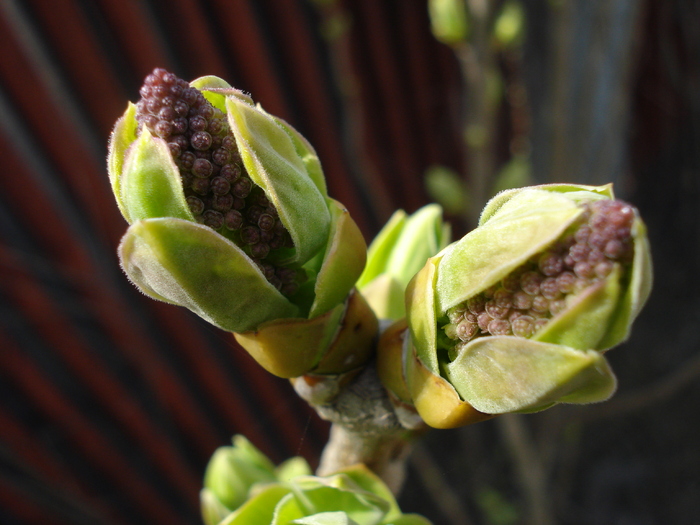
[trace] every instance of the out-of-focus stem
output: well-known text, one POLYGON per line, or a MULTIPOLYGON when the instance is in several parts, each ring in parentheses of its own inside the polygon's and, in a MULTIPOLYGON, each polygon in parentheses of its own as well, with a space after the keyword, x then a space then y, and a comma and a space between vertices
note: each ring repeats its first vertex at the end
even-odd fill
POLYGON ((530 435, 523 421, 523 416, 519 414, 508 414, 496 419, 516 468, 517 475, 523 496, 526 502, 527 516, 525 523, 532 525, 553 525, 555 521, 552 512, 549 496, 550 492, 547 488, 546 474, 530 435))
POLYGON ((478 223, 478 214, 488 196, 489 183, 494 173, 494 142, 496 122, 494 104, 489 98, 489 80, 495 73, 495 51, 491 43, 490 27, 495 7, 494 3, 484 0, 467 0, 470 24, 470 39, 455 47, 455 52, 460 61, 462 73, 465 84, 465 124, 463 132, 466 145, 469 170, 468 174, 472 199, 472 205, 468 207, 466 219, 472 224, 478 223))

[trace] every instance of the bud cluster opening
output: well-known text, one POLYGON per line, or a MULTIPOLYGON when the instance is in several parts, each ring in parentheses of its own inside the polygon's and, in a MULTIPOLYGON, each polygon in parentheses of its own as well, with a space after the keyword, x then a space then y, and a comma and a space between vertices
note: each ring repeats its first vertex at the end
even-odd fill
POLYGON ((467 343, 477 337, 492 335, 512 335, 526 338, 531 336, 567 307, 567 299, 608 276, 616 264, 631 265, 633 254, 631 227, 636 214, 633 207, 619 200, 601 200, 582 204, 583 212, 579 220, 556 242, 543 252, 533 257, 499 282, 481 293, 447 311, 449 322, 443 328, 445 335, 458 347, 467 343))
POLYGON ((279 218, 278 213, 261 188, 253 183, 242 162, 235 139, 231 131, 225 114, 208 102, 201 92, 173 74, 157 67, 146 79, 140 90, 141 98, 137 104, 137 118, 140 130, 145 126, 153 135, 166 141, 179 170, 187 203, 196 220, 210 227, 234 242, 244 250, 260 268, 269 282, 286 295, 292 295, 299 287, 299 272, 291 268, 279 267, 266 260, 275 250, 294 247, 292 239, 279 218))

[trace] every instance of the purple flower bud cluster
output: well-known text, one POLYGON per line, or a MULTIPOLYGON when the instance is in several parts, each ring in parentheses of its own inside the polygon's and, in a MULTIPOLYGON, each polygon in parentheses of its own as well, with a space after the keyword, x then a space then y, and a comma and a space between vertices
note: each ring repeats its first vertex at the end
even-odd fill
POLYGON ((477 337, 491 335, 513 335, 521 337, 529 337, 547 324, 549 320, 567 308, 567 298, 580 292, 589 286, 607 277, 616 264, 630 265, 633 255, 631 228, 636 213, 633 207, 619 200, 602 200, 584 203, 582 216, 558 241, 541 253, 533 257, 499 282, 481 293, 450 309, 447 313, 450 322, 443 327, 447 337, 454 341, 457 346, 463 345, 477 337))
POLYGON ((266 260, 270 253, 280 249, 293 247, 292 239, 279 218, 276 208, 269 202, 262 189, 253 183, 241 160, 236 142, 224 113, 208 102, 201 92, 173 74, 157 67, 146 79, 140 90, 141 98, 137 104, 137 118, 140 130, 144 125, 154 136, 165 140, 179 169, 187 203, 197 221, 210 227, 242 247, 259 267, 269 281, 285 295, 292 295, 298 288, 299 276, 295 270, 275 266, 266 260))

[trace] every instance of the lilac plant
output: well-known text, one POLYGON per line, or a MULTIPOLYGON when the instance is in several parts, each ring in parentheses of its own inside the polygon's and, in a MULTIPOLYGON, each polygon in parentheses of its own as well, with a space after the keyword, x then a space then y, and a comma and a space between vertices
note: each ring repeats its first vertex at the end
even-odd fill
POLYGON ((118 250, 126 276, 149 297, 185 307, 233 336, 268 372, 291 379, 297 392, 335 425, 317 477, 298 458, 277 468, 241 436, 214 455, 207 472, 201 501, 206 524, 426 525, 426 518, 401 513, 391 492, 399 489, 409 441, 428 427, 446 428, 477 422, 503 413, 540 411, 560 402, 585 403, 606 400, 615 390, 615 379, 603 353, 625 339, 650 290, 651 266, 644 225, 634 207, 615 199, 610 186, 549 185, 502 192, 488 203, 475 230, 453 244, 439 205, 430 205, 409 216, 399 210, 368 248, 346 208, 328 195, 321 164, 312 146, 289 124, 267 113, 247 95, 215 77, 204 77, 188 83, 159 68, 145 79, 137 104, 130 104, 114 128, 109 147, 109 177, 117 203, 129 226, 118 250))

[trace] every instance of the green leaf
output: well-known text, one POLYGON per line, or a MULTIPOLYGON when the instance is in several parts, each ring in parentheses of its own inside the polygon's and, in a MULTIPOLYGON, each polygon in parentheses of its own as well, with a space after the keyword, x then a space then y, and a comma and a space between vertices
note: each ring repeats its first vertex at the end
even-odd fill
POLYGON ((272 484, 264 488, 245 503, 237 510, 226 518, 220 525, 272 525, 274 513, 277 505, 282 499, 290 493, 290 489, 284 485, 278 484, 272 484))
POLYGON ((502 207, 509 201, 523 192, 542 191, 557 194, 561 194, 576 203, 604 198, 610 199, 614 199, 612 188, 612 184, 601 186, 593 186, 570 184, 547 184, 537 186, 507 190, 500 193, 491 199, 482 211, 479 222, 479 226, 488 221, 502 207))
POLYGON ((222 504, 213 491, 205 488, 200 491, 200 503, 202 518, 205 524, 206 525, 217 525, 227 516, 231 513, 231 509, 222 504))
POLYGON ((361 490, 349 477, 343 474, 321 478, 313 477, 304 477, 298 478, 291 483, 291 488, 300 505, 304 509, 305 515, 310 515, 341 510, 354 520, 365 525, 379 525, 391 506, 389 503, 372 493, 361 490))
POLYGON ((206 226, 179 219, 167 218, 138 221, 131 226, 122 240, 119 250, 122 267, 132 282, 153 297, 184 306, 216 326, 228 331, 241 332, 253 329, 263 322, 280 318, 297 317, 298 310, 267 281, 256 265, 236 245, 206 226))
MULTIPOLYGON (((327 197, 327 188, 325 179, 319 158, 315 150, 306 138, 301 135, 298 131, 285 121, 279 117, 271 116, 289 135, 295 147, 297 153, 306 167, 306 171, 321 193, 327 197)), ((259 105, 258 110, 264 111, 259 105)))
POLYGON ((437 282, 438 311, 443 312, 486 289, 506 276, 519 266, 557 240, 582 211, 570 200, 560 195, 538 190, 524 190, 505 203, 479 227, 446 249, 439 266, 437 282))
POLYGON ((186 201, 178 168, 174 162, 167 144, 162 139, 154 138, 145 127, 139 137, 127 151, 120 183, 121 200, 129 222, 133 223, 139 220, 163 217, 170 217, 193 221, 193 216, 186 201))
POLYGON ((602 349, 610 348, 626 340, 629 335, 632 322, 637 316, 649 297, 653 281, 652 261, 649 243, 646 233, 646 227, 640 219, 636 219, 632 227, 632 233, 634 241, 634 259, 632 265, 632 273, 621 300, 619 309, 613 321, 609 323, 609 331, 598 345, 602 349))
POLYGON ((616 380, 603 356, 594 350, 583 350, 510 336, 490 336, 476 339, 464 347, 454 361, 445 366, 446 376, 462 398, 479 411, 490 414, 499 414, 539 407, 558 401, 564 396, 568 396, 567 402, 587 403, 601 401, 609 398, 615 390, 616 380))
POLYGON ((279 261, 302 264, 310 259, 325 246, 328 239, 331 221, 325 198, 307 172, 305 164, 297 153, 296 148, 289 135, 273 118, 257 108, 235 97, 227 97, 226 105, 230 126, 235 136, 245 167, 254 183, 262 188, 279 213, 280 219, 289 232, 294 242, 295 254, 290 261, 279 261))
POLYGON ((312 474, 311 468, 306 460, 301 457, 293 457, 280 464, 275 470, 275 475, 278 481, 283 482, 287 482, 298 476, 307 476, 312 474))
POLYGON ((363 236, 347 210, 342 205, 336 201, 328 199, 331 221, 329 240, 326 246, 320 271, 316 278, 314 300, 309 313, 309 319, 321 315, 343 302, 361 274, 365 265, 367 248, 363 236))
POLYGON ((137 122, 135 117, 136 113, 136 107, 133 103, 129 102, 127 109, 123 116, 117 120, 113 131, 110 136, 108 150, 108 174, 113 193, 116 199, 118 207, 123 216, 128 220, 126 210, 122 202, 121 181, 124 160, 126 153, 130 146, 136 139, 137 122))
POLYGON ((407 220, 407 214, 402 210, 396 210, 369 246, 367 254, 367 263, 364 270, 357 283, 357 287, 361 290, 374 279, 385 272, 390 254, 407 220))
POLYGON ((359 525, 357 522, 348 517, 346 513, 342 512, 325 512, 296 520, 291 523, 298 525, 359 525))
POLYGON ((566 309, 560 314, 551 319, 542 329, 533 335, 532 339, 553 344, 559 344, 576 348, 585 349, 589 348, 599 350, 600 342, 608 331, 613 314, 617 309, 622 299, 620 290, 621 268, 617 266, 605 280, 590 286, 577 295, 569 298, 566 309))
POLYGON ((402 231, 393 247, 386 263, 386 271, 395 277, 405 287, 417 272, 423 267, 427 259, 435 255, 449 243, 449 232, 443 229, 442 216, 442 208, 436 204, 431 204, 423 207, 409 216, 402 231))
POLYGON ((210 460, 205 473, 204 486, 212 491, 225 506, 232 510, 236 509, 247 499, 249 491, 254 484, 275 482, 277 478, 274 473, 275 468, 271 461, 255 447, 243 435, 236 435, 233 439, 234 447, 221 447, 217 449, 210 460))
POLYGON ((358 464, 342 469, 341 473, 351 479, 358 487, 379 497, 390 505, 384 520, 390 520, 400 516, 401 512, 393 494, 386 484, 375 474, 363 464, 358 464))
POLYGON ((302 518, 307 515, 307 512, 303 509, 294 493, 292 492, 280 500, 274 510, 274 515, 270 525, 288 525, 298 518, 302 518))
POLYGON ((404 299, 405 291, 405 287, 395 278, 389 274, 385 273, 378 276, 363 288, 361 293, 365 298, 378 319, 397 320, 405 316, 405 303, 404 299))
POLYGON ((427 368, 434 374, 439 374, 439 369, 437 353, 437 333, 436 300, 435 293, 437 277, 437 269, 442 257, 439 255, 428 260, 425 266, 418 272, 409 285, 406 294, 407 318, 414 347, 418 356, 427 368))

